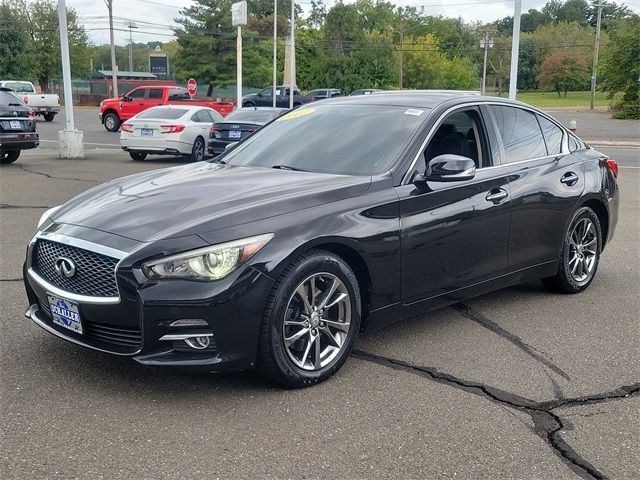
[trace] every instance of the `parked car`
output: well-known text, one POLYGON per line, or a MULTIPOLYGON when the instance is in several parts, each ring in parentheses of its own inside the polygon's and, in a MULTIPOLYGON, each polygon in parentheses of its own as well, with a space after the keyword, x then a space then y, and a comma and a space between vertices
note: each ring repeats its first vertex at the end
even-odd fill
POLYGON ((384 90, 378 89, 359 89, 350 93, 349 96, 369 95, 373 93, 380 92, 384 92, 384 90))
POLYGON ((334 98, 332 97, 342 96, 342 91, 339 89, 316 89, 307 93, 306 96, 311 98, 314 100, 320 100, 328 98, 334 98))
POLYGON ((15 92, 19 98, 33 110, 37 116, 42 115, 47 122, 53 121, 55 117, 60 111, 60 97, 56 94, 48 94, 38 93, 32 83, 27 81, 22 81, 4 80, 0 82, 0 87, 8 88, 15 92))
POLYGON ((19 157, 22 150, 37 148, 39 145, 39 137, 36 130, 35 117, 33 110, 19 99, 11 89, 4 87, 0 87, 0 164, 7 164, 15 162, 19 157))
POLYGON ((121 97, 104 100, 100 103, 99 119, 107 131, 116 132, 123 122, 145 110, 155 106, 170 105, 193 106, 207 107, 216 111, 224 117, 234 109, 233 103, 228 103, 205 100, 192 99, 186 88, 173 86, 141 86, 133 89, 121 97))
MULTIPOLYGON (((596 274, 601 253, 615 234, 619 200, 617 163, 584 143, 546 113, 522 103, 492 97, 431 94, 379 95, 330 99, 289 112, 264 127, 214 161, 141 173, 105 183, 44 214, 28 249, 24 276, 29 304, 28 317, 50 333, 85 347, 129 356, 144 365, 204 366, 209 370, 239 370, 257 367, 269 378, 288 387, 304 387, 323 381, 340 369, 361 332, 496 289, 539 278, 552 291, 575 294, 587 288, 596 274)), ((559 313, 565 303, 558 296, 559 313)))
POLYGON ((209 137, 208 148, 209 154, 216 156, 224 152, 227 147, 245 138, 250 135, 263 125, 280 116, 289 111, 285 108, 261 107, 249 107, 237 109, 220 122, 214 124, 211 128, 209 137))
POLYGON ((120 141, 122 149, 128 152, 133 160, 140 161, 145 159, 149 154, 162 155, 178 155, 189 156, 195 161, 201 161, 205 157, 210 128, 214 123, 222 121, 223 117, 213 109, 199 106, 178 106, 168 105, 150 108, 133 117, 121 125, 120 141))
MULTIPOLYGON (((265 88, 257 93, 244 96, 242 102, 242 107, 273 107, 273 87, 271 86, 265 88)), ((290 102, 290 88, 285 86, 276 86, 276 107, 283 108, 289 108, 290 102)), ((298 89, 293 89, 293 107, 296 108, 306 103, 313 101, 311 97, 304 96, 298 89)))

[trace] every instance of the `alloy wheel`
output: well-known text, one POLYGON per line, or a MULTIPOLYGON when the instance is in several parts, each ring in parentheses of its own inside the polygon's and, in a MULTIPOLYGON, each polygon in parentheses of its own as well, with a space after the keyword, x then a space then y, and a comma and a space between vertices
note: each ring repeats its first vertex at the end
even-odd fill
POLYGON ((598 239, 596 229, 590 218, 583 218, 574 226, 569 239, 569 270, 571 275, 576 282, 583 282, 588 279, 594 269, 596 263, 598 248, 598 239))
POLYGON ((300 283, 289 300, 285 313, 283 325, 283 342, 289 358, 297 367, 306 371, 316 371, 326 367, 333 362, 345 346, 351 325, 351 299, 345 284, 335 275, 324 272, 313 274, 300 283))

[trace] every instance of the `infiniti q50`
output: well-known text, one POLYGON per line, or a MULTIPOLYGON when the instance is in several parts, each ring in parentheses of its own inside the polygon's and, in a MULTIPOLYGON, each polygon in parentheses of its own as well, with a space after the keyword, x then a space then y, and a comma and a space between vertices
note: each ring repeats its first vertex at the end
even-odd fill
POLYGON ((617 163, 584 143, 547 114, 524 104, 490 97, 436 93, 383 93, 376 95, 330 99, 297 109, 270 123, 213 161, 141 173, 102 184, 45 213, 28 248, 24 275, 29 305, 27 314, 36 324, 58 337, 89 348, 127 356, 144 365, 204 367, 216 371, 257 368, 270 379, 288 387, 308 386, 328 378, 344 364, 359 332, 499 288, 538 278, 551 290, 578 294, 592 282, 603 250, 614 234, 618 211, 617 163))

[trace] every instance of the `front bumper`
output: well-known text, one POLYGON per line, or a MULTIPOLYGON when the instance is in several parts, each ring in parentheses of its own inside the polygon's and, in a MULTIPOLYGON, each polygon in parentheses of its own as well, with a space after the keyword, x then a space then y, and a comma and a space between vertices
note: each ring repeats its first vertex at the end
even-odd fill
POLYGON ((53 323, 49 307, 48 294, 61 295, 25 265, 24 277, 29 306, 25 315, 46 331, 64 340, 98 351, 131 357, 140 364, 160 366, 203 367, 210 371, 244 370, 255 366, 262 313, 273 282, 270 278, 249 267, 237 272, 218 282, 195 282, 176 280, 134 285, 135 275, 119 271, 117 277, 120 296, 118 303, 101 304, 77 301, 84 332, 80 334, 53 323), (211 341, 207 348, 198 350, 191 347, 180 337, 206 335, 211 341), (199 326, 171 326, 175 321, 187 319, 204 321, 199 326))

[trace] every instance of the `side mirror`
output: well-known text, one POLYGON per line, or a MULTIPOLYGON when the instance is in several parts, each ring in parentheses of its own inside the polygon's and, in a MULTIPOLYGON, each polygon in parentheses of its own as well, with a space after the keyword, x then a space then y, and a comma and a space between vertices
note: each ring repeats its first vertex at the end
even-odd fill
POLYGON ((423 181, 447 182, 464 181, 474 179, 476 169, 475 162, 470 158, 453 154, 444 154, 436 157, 429 161, 425 173, 423 177, 423 181))
POLYGON ((231 149, 237 145, 237 143, 230 143, 225 146, 225 152, 231 149))
POLYGON ((132 100, 133 99, 129 96, 125 95, 123 95, 122 100, 125 102, 131 102, 132 100))

